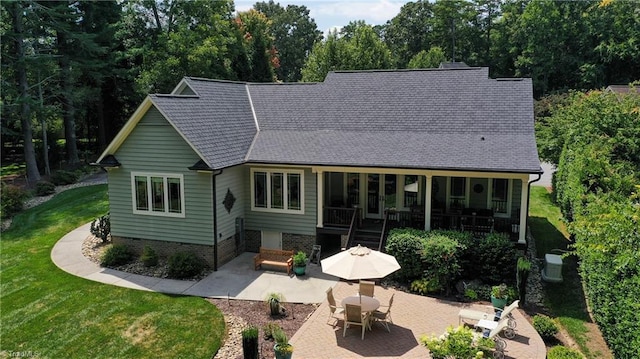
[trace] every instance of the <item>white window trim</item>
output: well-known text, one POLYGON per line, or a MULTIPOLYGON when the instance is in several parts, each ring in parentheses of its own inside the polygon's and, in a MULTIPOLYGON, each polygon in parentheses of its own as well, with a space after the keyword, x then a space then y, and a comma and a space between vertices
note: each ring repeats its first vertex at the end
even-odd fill
POLYGON ((163 173, 145 172, 131 172, 132 209, 134 214, 157 216, 168 217, 185 218, 185 212, 184 178, 182 174, 163 173), (164 194, 163 192, 165 207, 163 212, 153 211, 152 203, 151 177, 163 177, 164 194), (169 202, 168 195, 169 197, 167 178, 178 178, 180 181, 181 211, 182 212, 178 213, 169 212, 169 202), (138 210, 136 200, 136 189, 135 178, 138 177, 147 177, 147 192, 148 210, 138 210))
POLYGON ((445 200, 446 210, 449 211, 450 209, 450 203, 452 195, 451 196, 452 184, 452 177, 458 177, 465 178, 465 183, 464 206, 465 208, 469 208, 470 194, 470 185, 471 179, 470 177, 456 176, 448 176, 446 184, 446 193, 445 200))
POLYGON ((303 215, 305 212, 305 203, 304 199, 305 195, 304 188, 304 171, 300 170, 277 168, 250 168, 250 175, 251 199, 251 211, 261 212, 295 214, 303 215), (279 209, 271 208, 271 178, 272 173, 283 173, 283 189, 284 209, 279 209), (288 182, 288 174, 300 174, 300 209, 289 209, 288 182), (255 172, 263 172, 267 174, 266 179, 267 182, 265 188, 267 196, 266 201, 267 207, 255 207, 255 172))
POLYGON ((493 200, 493 179, 502 179, 507 180, 507 202, 506 213, 500 213, 498 212, 494 213, 494 217, 507 218, 511 218, 512 206, 513 196, 512 198, 513 190, 513 180, 505 178, 493 178, 488 181, 487 201, 488 205, 491 205, 493 200))

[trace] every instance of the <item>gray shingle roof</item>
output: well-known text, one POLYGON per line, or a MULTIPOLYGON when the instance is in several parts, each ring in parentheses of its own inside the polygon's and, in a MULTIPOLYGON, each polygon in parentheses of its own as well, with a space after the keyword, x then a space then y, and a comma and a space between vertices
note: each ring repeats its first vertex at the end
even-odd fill
POLYGON ((202 156, 204 161, 212 168, 218 169, 243 163, 257 130, 244 83, 216 81, 192 78, 186 78, 187 83, 198 95, 194 96, 151 95, 152 101, 169 119, 178 129, 185 138, 202 156))
POLYGON ((296 164, 474 170, 531 173, 540 171, 534 134, 532 85, 530 79, 488 79, 488 68, 468 68, 454 69, 331 72, 323 83, 267 84, 250 84, 187 78, 188 84, 199 97, 153 95, 153 101, 213 168, 220 168, 246 162, 296 164), (256 115, 259 131, 255 127, 251 103, 256 115))

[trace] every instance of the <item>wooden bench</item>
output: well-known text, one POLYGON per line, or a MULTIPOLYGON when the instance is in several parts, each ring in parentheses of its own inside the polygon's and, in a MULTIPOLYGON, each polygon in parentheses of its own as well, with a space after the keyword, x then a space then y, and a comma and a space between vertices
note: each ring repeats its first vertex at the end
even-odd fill
POLYGON ((290 275, 292 270, 293 264, 293 250, 286 250, 270 249, 261 247, 259 253, 254 256, 254 269, 257 270, 264 264, 282 267, 286 267, 288 276, 290 275))

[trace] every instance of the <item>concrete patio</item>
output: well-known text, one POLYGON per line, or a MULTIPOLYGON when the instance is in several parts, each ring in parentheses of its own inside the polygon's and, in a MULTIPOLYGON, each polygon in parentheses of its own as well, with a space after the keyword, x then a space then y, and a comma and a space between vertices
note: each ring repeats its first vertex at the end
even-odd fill
MULTIPOLYGON (((394 302, 390 312, 394 323, 390 325, 390 334, 381 324, 374 324, 371 331, 366 331, 364 340, 361 340, 359 327, 348 328, 343 339, 343 320, 332 319, 328 321, 329 313, 328 302, 324 301, 290 340, 294 348, 293 358, 429 358, 429 351, 419 343, 419 338, 424 335, 441 335, 449 325, 458 326, 458 311, 463 308, 486 310, 486 306, 478 304, 468 304, 444 301, 395 290, 394 302)), ((507 341, 504 358, 531 359, 546 359, 546 350, 544 342, 531 325, 517 309, 514 313, 517 322, 516 337, 507 341)), ((338 304, 342 298, 358 293, 358 284, 341 281, 334 288, 334 294, 338 304)), ((384 306, 387 302, 394 290, 376 286, 375 295, 384 306)))

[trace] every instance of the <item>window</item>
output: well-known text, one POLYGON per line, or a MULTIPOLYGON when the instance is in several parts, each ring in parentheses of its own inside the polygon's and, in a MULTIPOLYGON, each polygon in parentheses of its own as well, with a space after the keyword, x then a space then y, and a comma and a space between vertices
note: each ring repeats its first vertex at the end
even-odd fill
POLYGON ((184 207, 184 199, 183 176, 176 174, 132 173, 132 184, 133 212, 137 214, 157 215, 164 216, 184 217, 185 212, 184 207))
POLYGON ((449 208, 454 209, 461 209, 465 208, 466 204, 466 183, 467 178, 463 177, 450 177, 450 197, 449 208))
POLYGON ((418 200, 418 175, 404 175, 404 207, 409 208, 417 204, 418 200))
POLYGON ((495 214, 509 214, 509 179, 502 179, 496 178, 492 180, 492 189, 491 194, 492 208, 495 214))
POLYGON ((303 214, 304 203, 303 198, 304 194, 303 185, 303 171, 295 170, 255 169, 251 169, 252 210, 263 211, 303 214))

